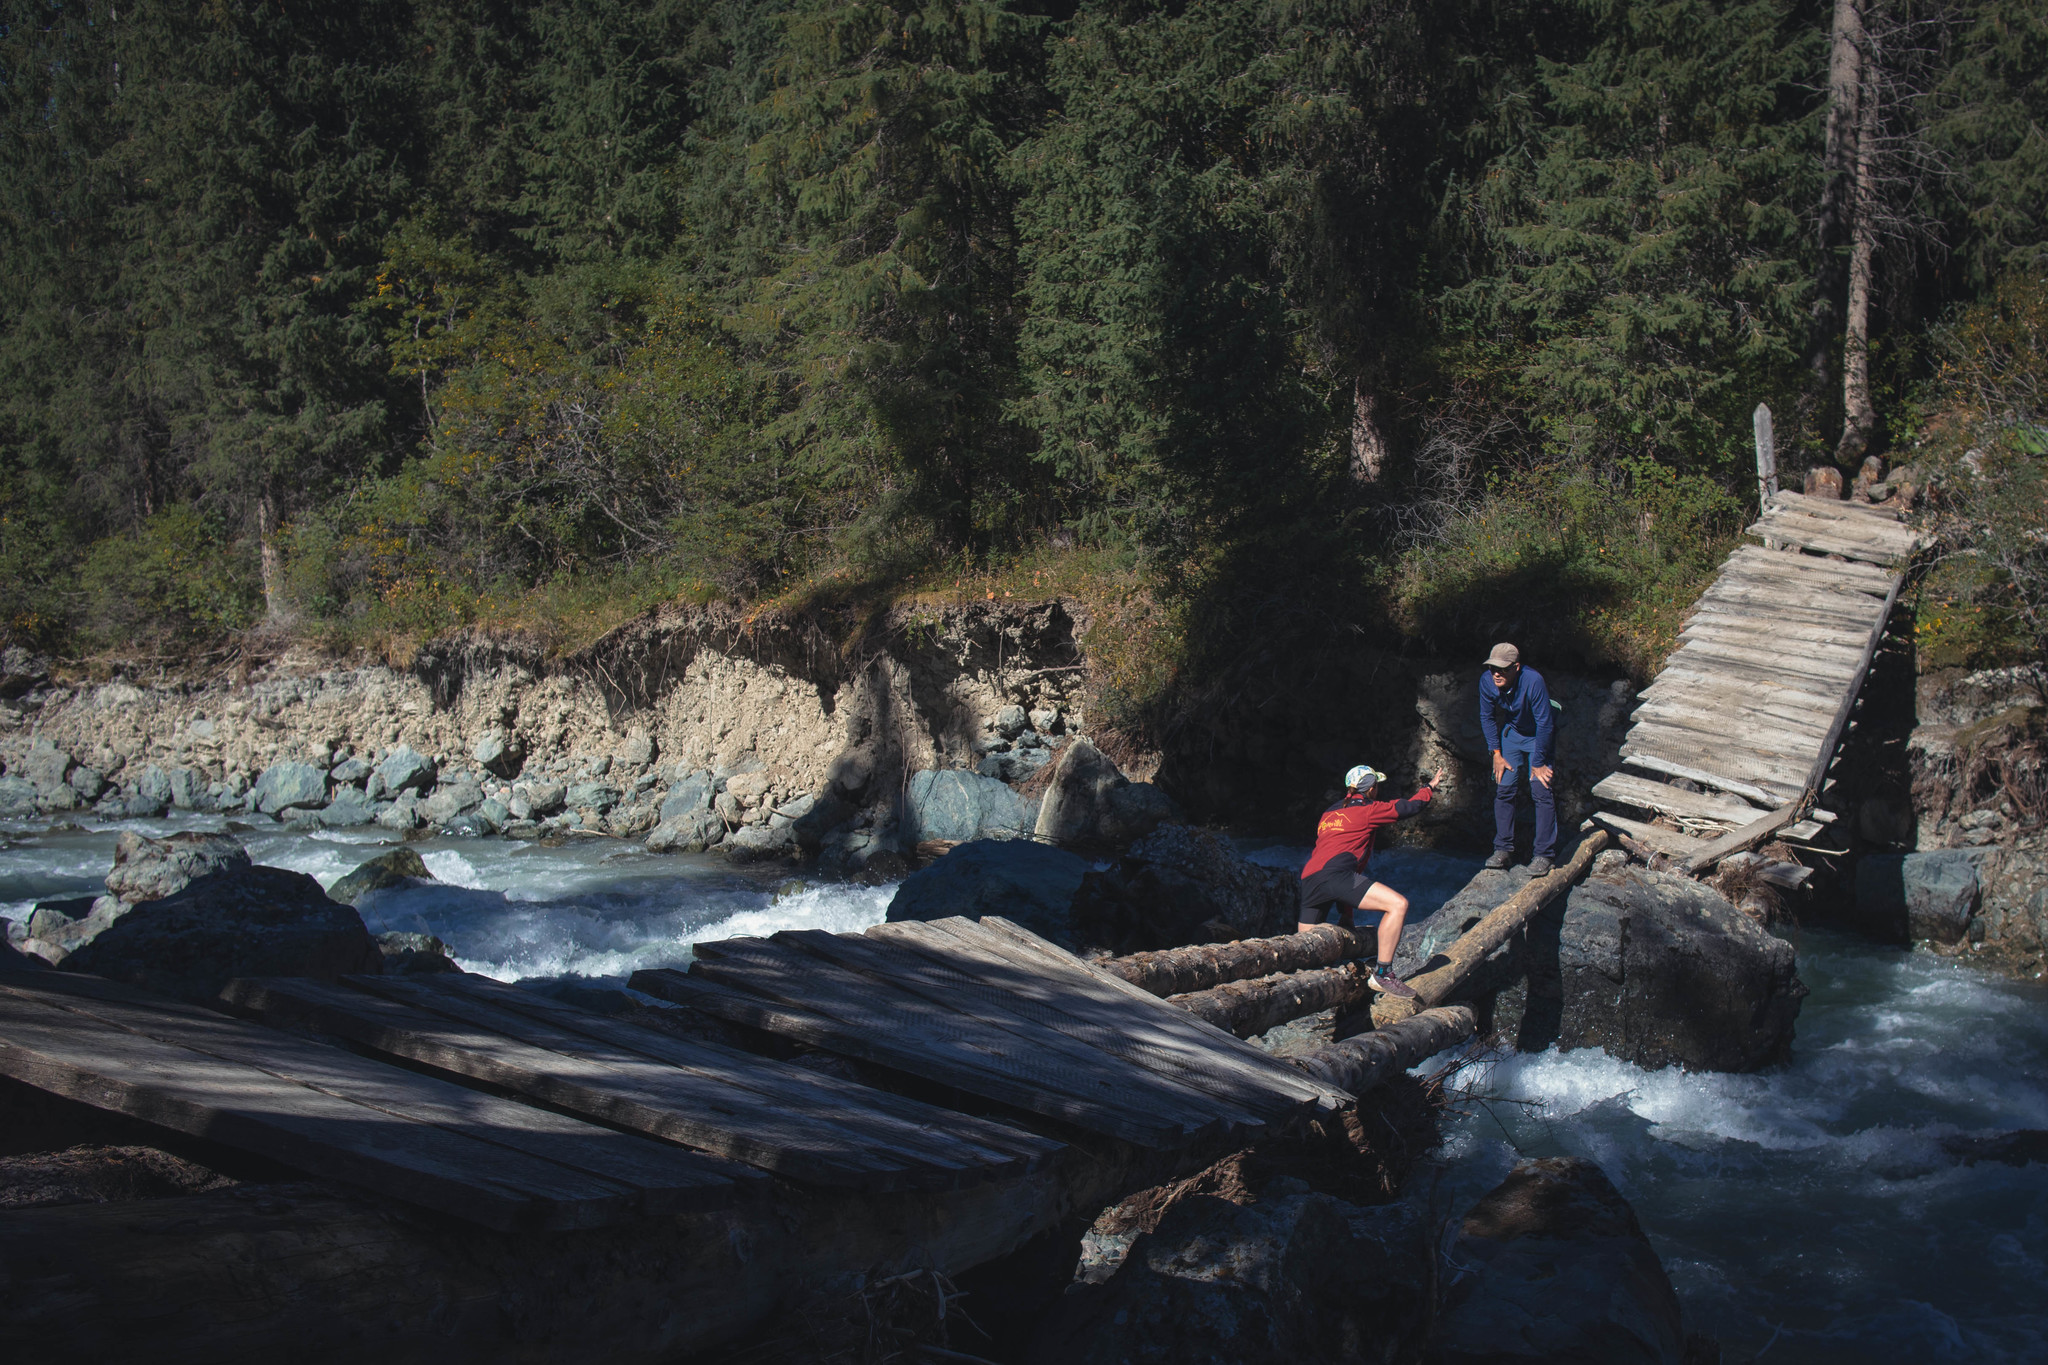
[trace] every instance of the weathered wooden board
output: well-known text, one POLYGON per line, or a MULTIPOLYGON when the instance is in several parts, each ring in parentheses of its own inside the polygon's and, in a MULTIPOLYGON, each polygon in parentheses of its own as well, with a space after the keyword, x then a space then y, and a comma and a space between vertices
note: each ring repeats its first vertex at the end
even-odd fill
POLYGON ((1769 786, 1710 771, 1697 765, 1697 760, 1690 762, 1665 758, 1656 754, 1640 753, 1625 756, 1627 763, 1644 771, 1682 778, 1736 794, 1761 804, 1784 801, 1790 793, 1780 783, 1775 791, 1769 786))
POLYGON ((1619 751, 1626 760, 1641 756, 1657 757, 1674 763, 1696 763, 1704 769, 1755 784, 1767 790, 1782 789, 1800 790, 1805 769, 1797 756, 1761 754, 1723 739, 1709 748, 1694 732, 1680 732, 1640 724, 1632 729, 1619 751))
POLYGON ((1024 955, 1016 960, 1041 962, 1047 969, 1063 972, 1082 987, 1096 987, 1131 1001, 1151 1013, 1139 1015, 1158 1026, 1178 1031, 1238 1060, 1249 1075, 1256 1075, 1281 1091, 1334 1108, 1352 1103, 1355 1097, 1303 1076, 1294 1068, 1253 1045, 1162 1004, 1134 986, 1078 958, 1014 922, 999 916, 986 916, 974 924, 975 931, 994 940, 995 945, 1015 949, 1024 955))
POLYGON ((1120 1031, 1089 1023, 1030 999, 1017 988, 1026 984, 1018 973, 993 985, 960 954, 921 952, 910 944, 816 931, 784 931, 768 941, 776 947, 792 946, 840 969, 868 978, 881 988, 920 997, 945 1012, 981 1023, 1015 1037, 1049 1063, 1064 1062, 1078 1079, 1088 1077, 1104 1068, 1106 1054, 1125 1064, 1123 1081, 1133 1101, 1161 1114, 1173 1112, 1195 1127, 1217 1118, 1241 1128, 1262 1128, 1265 1121, 1211 1089, 1215 1078, 1204 1069, 1183 1068, 1162 1057, 1163 1069, 1148 1068, 1134 1058, 1144 1047, 1120 1031))
POLYGON ((668 1161, 659 1145, 540 1115, 538 1111, 280 1034, 274 1048, 288 1066, 315 1073, 310 1082, 224 1055, 271 1041, 268 1031, 222 1018, 217 1025, 169 1015, 140 1032, 101 1017, 121 1001, 86 1001, 12 977, 0 991, 0 1072, 44 1090, 499 1229, 598 1227, 681 1207, 712 1206, 731 1199, 736 1187, 726 1166, 679 1151, 668 1161), (575 1166, 535 1152, 536 1146, 557 1155, 576 1147, 575 1166), (152 1034, 191 1037, 201 1046, 186 1046, 152 1034))
POLYGON ((1182 1126, 1097 1099, 1084 1100, 1038 1087, 1030 1077, 1017 1075, 1002 1058, 984 1066, 980 1057, 962 1056, 950 1049, 922 1052, 877 1029, 849 1023, 832 1015, 774 1000, 694 974, 668 969, 643 969, 630 980, 633 988, 719 1017, 850 1057, 944 1084, 1024 1112, 1034 1113, 1143 1147, 1163 1149, 1184 1145, 1188 1138, 1182 1126))
POLYGON ((1775 504, 1792 510, 1849 521, 1866 521, 1879 524, 1902 525, 1902 517, 1898 509, 1851 501, 1821 498, 1787 490, 1781 490, 1772 497, 1775 504))
POLYGON ((1592 794, 1601 800, 1639 807, 1682 818, 1719 821, 1734 826, 1745 824, 1765 813, 1761 808, 1732 796, 1709 792, 1692 792, 1622 771, 1606 776, 1592 788, 1592 794))
POLYGON ((746 1088, 759 1090, 775 1102, 799 1110, 838 1114, 864 1110, 886 1115, 923 1132, 944 1131, 990 1151, 1012 1154, 1027 1169, 1036 1170, 1064 1147, 1060 1142, 1001 1123, 950 1111, 810 1068, 789 1064, 696 1039, 679 1038, 560 1002, 542 994, 475 975, 434 977, 434 988, 477 997, 650 1059, 697 1073, 714 1063, 718 1077, 737 1077, 746 1088))
POLYGON ((232 982, 226 998, 267 1018, 314 1028, 389 1055, 490 1084, 605 1122, 698 1148, 803 1182, 857 1189, 945 1188, 972 1182, 1017 1162, 1015 1157, 925 1133, 899 1119, 815 1101, 805 1108, 795 1087, 772 1094, 622 1052, 612 1053, 508 1010, 418 984, 426 978, 359 978, 378 987, 377 993, 292 978, 232 982))
POLYGON ((1706 846, 1706 841, 1642 821, 1618 815, 1606 810, 1600 810, 1593 813, 1592 820, 1627 835, 1655 851, 1681 858, 1689 858, 1706 846))
POLYGON ((1010 958, 969 920, 875 926, 864 937, 898 945, 904 951, 922 954, 1006 997, 1004 1007, 1145 1070, 1168 1076, 1266 1120, 1290 1117, 1303 1103, 1301 1095, 1276 1089, 1268 1076, 1249 1073, 1233 1056, 1190 1042, 1186 1034, 1121 998, 1109 997, 1086 984, 1010 958))
POLYGON ((1722 572, 1759 574, 1778 581, 1799 582, 1811 589, 1833 585, 1882 598, 1895 575, 1887 569, 1859 562, 1827 560, 1792 551, 1772 551, 1752 546, 1741 546, 1732 552, 1722 572))
POLYGON ((1681 627, 1681 639, 1696 633, 1711 633, 1760 638, 1766 642, 1808 644, 1839 648, 1859 648, 1868 628, 1846 624, 1824 626, 1772 617, 1766 614, 1738 617, 1708 606, 1694 612, 1681 627))
POLYGON ((1696 617, 1679 632, 1682 641, 1717 642, 1736 647, 1794 656, 1819 663, 1845 664, 1852 670, 1861 653, 1862 643, 1851 634, 1835 633, 1823 636, 1789 627, 1776 627, 1768 625, 1732 626, 1716 620, 1696 617))

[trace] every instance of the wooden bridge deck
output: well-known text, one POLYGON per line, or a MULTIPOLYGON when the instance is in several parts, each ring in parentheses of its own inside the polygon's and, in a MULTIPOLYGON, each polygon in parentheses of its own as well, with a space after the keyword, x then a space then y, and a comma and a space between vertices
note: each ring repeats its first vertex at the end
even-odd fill
POLYGON ((1592 792, 1607 805, 1649 814, 1624 815, 1604 808, 1594 818, 1663 852, 1696 858, 1713 840, 1750 825, 1766 813, 1793 808, 1783 832, 1793 839, 1810 839, 1835 816, 1817 804, 1898 594, 1907 563, 1925 542, 1890 509, 1777 492, 1749 532, 1765 543, 1737 548, 1687 620, 1679 646, 1641 697, 1620 752, 1626 767, 1596 783, 1592 792), (1670 817, 1678 832, 1649 822, 1655 816, 1670 817))
POLYGON ((636 987, 732 1022, 880 1067, 995 1118, 853 1082, 817 1069, 617 1020, 488 979, 466 975, 240 980, 222 998, 255 1023, 86 976, 52 972, 0 975, 0 1074, 83 1103, 499 1229, 589 1228, 727 1205, 772 1174, 794 1184, 859 1194, 955 1190, 1041 1171, 1077 1135, 1094 1134, 1168 1154, 1208 1139, 1245 1139, 1307 1111, 1350 1102, 1349 1096, 1003 920, 878 926, 864 934, 795 933, 701 945, 694 970, 640 972, 636 987))

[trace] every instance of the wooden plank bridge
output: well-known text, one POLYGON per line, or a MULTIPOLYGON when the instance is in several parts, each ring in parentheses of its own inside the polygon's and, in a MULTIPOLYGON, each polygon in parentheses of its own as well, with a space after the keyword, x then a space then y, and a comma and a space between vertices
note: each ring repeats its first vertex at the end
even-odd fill
POLYGON ((1609 806, 1594 817, 1600 823, 1701 870, 1722 852, 1776 833, 1799 842, 1812 839, 1836 816, 1819 804, 1901 586, 1906 566, 1925 541, 1890 508, 1770 491, 1761 518, 1747 530, 1764 544, 1740 546, 1728 559, 1685 623, 1680 643, 1639 701, 1620 752, 1626 766, 1595 784, 1593 794, 1609 806))

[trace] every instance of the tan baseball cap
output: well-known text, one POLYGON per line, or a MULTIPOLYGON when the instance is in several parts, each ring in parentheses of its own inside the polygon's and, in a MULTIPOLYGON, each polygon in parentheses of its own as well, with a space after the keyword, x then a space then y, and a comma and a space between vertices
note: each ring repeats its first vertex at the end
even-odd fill
POLYGON ((1507 669, 1519 664, 1519 650, 1514 644, 1502 642, 1494 646, 1486 661, 1486 665, 1491 668, 1507 669))

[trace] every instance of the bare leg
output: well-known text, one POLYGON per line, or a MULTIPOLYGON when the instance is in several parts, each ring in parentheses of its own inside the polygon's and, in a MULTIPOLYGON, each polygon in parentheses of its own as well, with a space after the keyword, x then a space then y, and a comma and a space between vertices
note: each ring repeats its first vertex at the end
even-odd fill
POLYGON ((1378 925, 1377 946, 1379 963, 1391 962, 1398 947, 1409 903, 1405 896, 1383 883, 1375 883, 1365 894, 1358 908, 1365 911, 1379 911, 1383 915, 1378 925))

